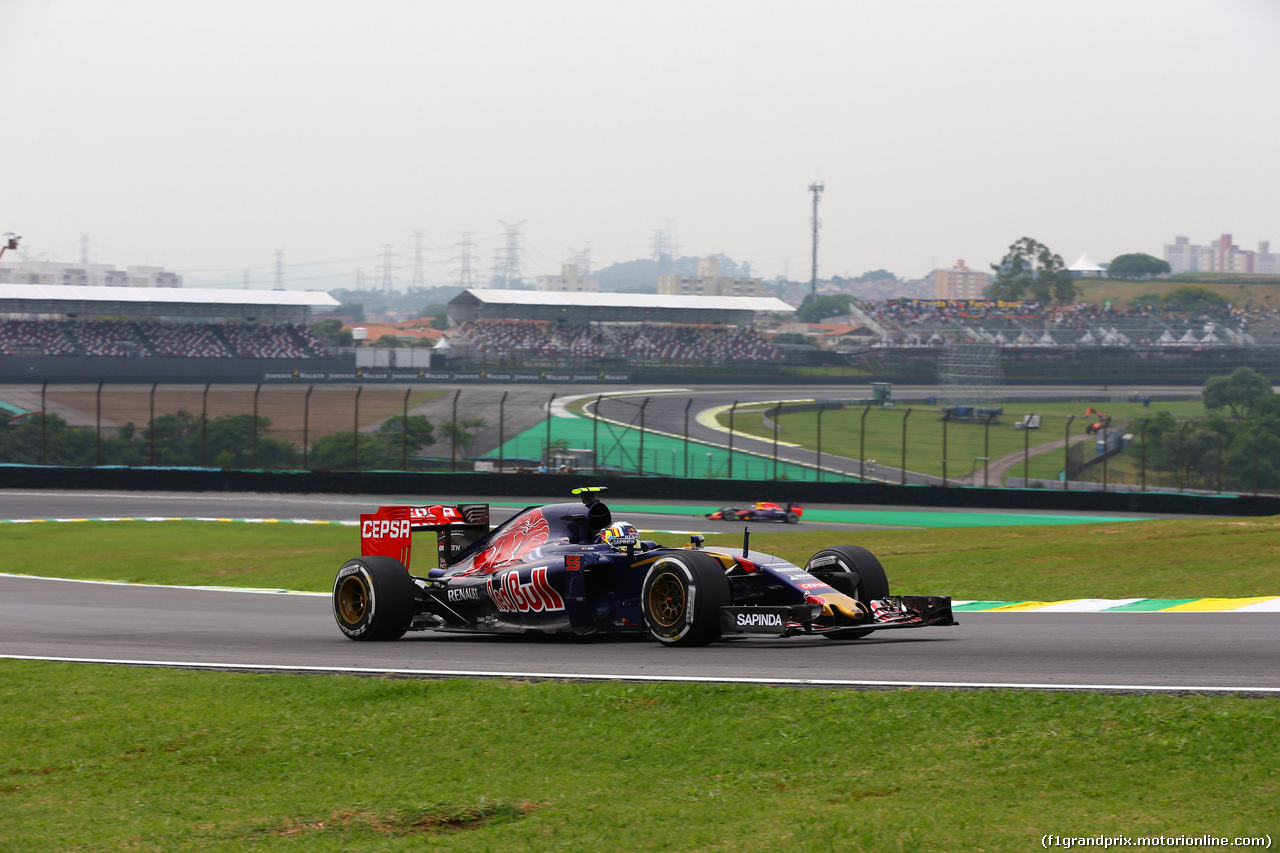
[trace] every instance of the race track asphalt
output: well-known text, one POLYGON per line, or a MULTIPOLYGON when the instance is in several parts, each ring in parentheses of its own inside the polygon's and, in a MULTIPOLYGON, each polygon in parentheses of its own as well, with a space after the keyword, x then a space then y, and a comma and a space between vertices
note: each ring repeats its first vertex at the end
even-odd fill
POLYGON ((882 632, 862 640, 832 641, 822 638, 750 639, 691 649, 673 649, 638 640, 578 640, 422 633, 387 643, 350 642, 336 629, 327 596, 234 592, 0 577, 0 655, 232 668, 333 669, 374 674, 396 671, 411 675, 507 675, 515 677, 799 681, 845 684, 1072 687, 1280 692, 1280 614, 1003 614, 960 614, 958 626, 882 632))
MULTIPOLYGON (((320 669, 430 676, 491 675, 679 680, 762 680, 783 683, 1055 687, 1280 693, 1280 613, 961 613, 958 626, 877 633, 863 640, 834 642, 823 638, 760 639, 726 642, 699 649, 668 649, 643 641, 610 639, 583 641, 536 637, 498 637, 430 633, 410 635, 393 643, 357 643, 343 638, 334 623, 327 596, 257 593, 122 585, 0 576, 0 656, 240 668, 320 669)), ((174 496, 119 493, 1 492, 0 517, 239 516, 353 519, 359 512, 396 499, 317 496, 174 496)), ((676 530, 688 518, 654 515, 676 530)))

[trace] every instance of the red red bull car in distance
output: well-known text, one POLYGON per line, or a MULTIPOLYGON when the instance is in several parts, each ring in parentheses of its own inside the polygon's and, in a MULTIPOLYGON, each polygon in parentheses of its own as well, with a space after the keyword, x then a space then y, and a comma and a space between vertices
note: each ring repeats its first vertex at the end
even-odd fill
POLYGON ((803 515, 804 509, 802 505, 791 503, 780 505, 774 502, 765 502, 761 501, 751 506, 739 507, 726 507, 709 514, 705 517, 716 520, 745 521, 782 521, 793 524, 798 523, 803 515))
POLYGON ((818 634, 833 638, 859 638, 878 630, 954 625, 949 596, 891 596, 883 567, 868 550, 849 545, 822 549, 802 567, 749 548, 749 527, 741 549, 705 546, 697 534, 685 548, 668 548, 641 539, 633 525, 615 519, 599 497, 604 488, 574 489, 582 502, 527 507, 491 531, 488 504, 383 507, 360 518, 362 554, 343 563, 331 593, 334 616, 343 634, 354 640, 390 640, 421 630, 519 634, 644 634, 667 646, 695 646, 744 635, 783 637, 818 634), (410 572, 413 532, 436 530, 438 565, 418 574, 410 572))

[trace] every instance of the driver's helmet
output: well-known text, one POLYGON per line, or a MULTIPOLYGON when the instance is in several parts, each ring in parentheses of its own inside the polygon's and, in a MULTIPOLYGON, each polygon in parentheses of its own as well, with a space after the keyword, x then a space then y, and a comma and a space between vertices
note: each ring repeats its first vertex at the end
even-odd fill
POLYGON ((640 544, 639 532, 635 526, 623 520, 605 528, 597 534, 597 541, 610 546, 616 550, 625 550, 628 546, 636 547, 640 544))

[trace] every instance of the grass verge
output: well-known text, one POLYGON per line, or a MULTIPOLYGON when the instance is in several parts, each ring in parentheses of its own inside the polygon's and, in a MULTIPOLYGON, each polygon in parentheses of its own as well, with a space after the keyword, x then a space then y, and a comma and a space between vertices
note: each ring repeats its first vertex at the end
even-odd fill
MULTIPOLYGON (((856 544, 870 549, 883 561, 895 593, 949 594, 958 599, 988 600, 1155 597, 1242 597, 1280 594, 1275 568, 1280 552, 1280 517, 1159 520, 1072 526, 957 528, 877 531, 797 531, 756 527, 751 546, 800 564, 821 548, 835 544, 856 544)), ((256 524, 142 521, 14 524, 0 526, 6 571, 55 577, 185 585, 217 585, 328 591, 339 564, 360 551, 356 528, 331 525, 256 524)), ((434 557, 434 538, 418 533, 415 546, 422 572, 434 557)), ((740 545, 741 533, 708 535, 707 544, 740 545)), ((687 536, 654 534, 663 545, 682 545, 687 536)))
POLYGON ((1280 741, 1275 699, 913 690, 863 692, 722 685, 588 684, 183 672, 0 660, 0 737, 0 846, 12 853, 55 850, 567 851, 924 850, 1023 851, 1038 847, 1042 835, 1254 835, 1277 830, 1280 772, 1268 745, 1280 741))
MULTIPOLYGON (((904 407, 850 408, 826 411, 822 416, 822 453, 856 459, 875 460, 879 465, 901 466, 904 424, 906 426, 907 469, 942 477, 945 456, 947 476, 955 480, 981 468, 981 458, 993 459, 1030 450, 1030 477, 1055 479, 1064 466, 1063 444, 1069 427, 1071 436, 1079 436, 1095 418, 1086 415, 1087 403, 1005 403, 1003 415, 992 425, 956 422, 947 424, 945 455, 941 406, 926 406, 904 407), (1042 416, 1042 427, 1028 432, 1016 430, 1012 425, 1029 413, 1042 416), (1052 450, 1036 454, 1035 447, 1053 442, 1052 450)), ((1124 430, 1133 419, 1166 410, 1179 419, 1201 417, 1206 413, 1200 401, 1153 402, 1149 408, 1130 402, 1101 402, 1095 407, 1112 415, 1112 430, 1124 430)), ((779 418, 779 439, 816 450, 818 446, 818 415, 814 412, 783 413, 779 418)), ((735 412, 734 429, 771 440, 774 432, 762 420, 772 411, 768 406, 742 406, 735 412)), ((718 422, 727 428, 729 421, 727 411, 718 414, 718 422)), ((1022 477, 1021 462, 1009 472, 1010 476, 1022 477)), ((873 476, 874 466, 867 469, 873 476)))

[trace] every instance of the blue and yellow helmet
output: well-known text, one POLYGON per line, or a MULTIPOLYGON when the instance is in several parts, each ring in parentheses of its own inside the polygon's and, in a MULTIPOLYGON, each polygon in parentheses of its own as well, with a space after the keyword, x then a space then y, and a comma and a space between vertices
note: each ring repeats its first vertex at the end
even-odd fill
POLYGON ((605 528, 597 534, 597 541, 609 545, 616 550, 624 550, 628 547, 636 547, 640 544, 639 532, 635 526, 623 520, 605 528))

